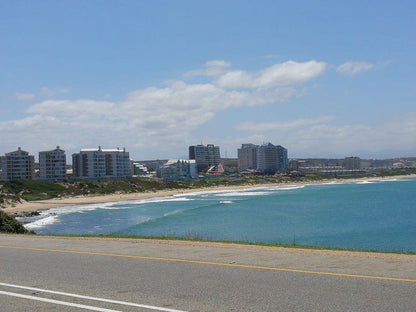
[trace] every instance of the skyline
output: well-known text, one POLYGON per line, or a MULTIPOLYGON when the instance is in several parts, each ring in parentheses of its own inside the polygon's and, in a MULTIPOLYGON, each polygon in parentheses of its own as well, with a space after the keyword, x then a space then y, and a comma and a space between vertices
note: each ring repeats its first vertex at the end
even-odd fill
POLYGON ((242 143, 260 144, 267 142, 287 147, 290 158, 341 158, 352 155, 364 158, 390 158, 416 155, 415 61, 416 5, 410 1, 393 2, 381 1, 334 3, 328 1, 304 2, 265 1, 260 4, 242 1, 228 1, 215 4, 191 1, 138 3, 51 1, 2 1, 0 5, 0 37, 3 45, 0 51, 0 155, 15 150, 19 146, 33 154, 59 146, 71 154, 83 148, 126 147, 134 160, 185 158, 189 145, 212 143, 221 147, 221 156, 235 157, 242 143))

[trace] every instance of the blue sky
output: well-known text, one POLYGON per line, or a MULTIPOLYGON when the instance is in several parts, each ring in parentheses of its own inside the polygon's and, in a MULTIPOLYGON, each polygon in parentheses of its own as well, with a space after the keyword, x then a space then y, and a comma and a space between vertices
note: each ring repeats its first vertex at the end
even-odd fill
POLYGON ((416 155, 416 57, 416 4, 412 1, 29 1, 0 1, 0 155, 20 147, 34 154, 59 145, 70 154, 82 148, 101 146, 106 148, 125 147, 135 160, 187 157, 188 145, 213 143, 221 147, 222 156, 236 157, 236 150, 241 144, 270 142, 285 146, 292 158, 359 156, 363 158, 384 158, 416 155))

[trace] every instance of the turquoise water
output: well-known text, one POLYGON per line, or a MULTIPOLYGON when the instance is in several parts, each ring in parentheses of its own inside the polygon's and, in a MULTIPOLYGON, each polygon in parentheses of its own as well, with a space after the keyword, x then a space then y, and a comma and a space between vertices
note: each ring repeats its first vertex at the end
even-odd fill
POLYGON ((343 184, 330 184, 260 188, 219 192, 205 192, 172 197, 135 201, 56 208, 43 213, 26 226, 37 233, 46 234, 121 234, 147 236, 175 236, 206 239, 270 243, 294 243, 306 245, 363 249, 373 249, 383 251, 407 251, 416 252, 416 179, 382 181, 373 180, 343 184))

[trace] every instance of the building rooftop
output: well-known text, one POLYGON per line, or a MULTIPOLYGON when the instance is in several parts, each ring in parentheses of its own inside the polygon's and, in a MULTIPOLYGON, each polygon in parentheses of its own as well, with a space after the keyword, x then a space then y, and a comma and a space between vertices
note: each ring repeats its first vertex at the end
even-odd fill
POLYGON ((125 148, 121 149, 120 148, 110 149, 103 149, 99 146, 98 148, 91 148, 81 149, 81 152, 96 152, 100 151, 105 152, 126 152, 125 148))

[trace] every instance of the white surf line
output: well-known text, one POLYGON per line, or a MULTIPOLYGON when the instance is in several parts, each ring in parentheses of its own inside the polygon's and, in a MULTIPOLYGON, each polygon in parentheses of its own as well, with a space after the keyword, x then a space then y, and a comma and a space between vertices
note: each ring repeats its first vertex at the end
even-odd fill
POLYGON ((0 295, 4 295, 16 297, 26 299, 38 301, 55 304, 60 305, 68 306, 92 311, 107 312, 122 312, 122 311, 110 309, 101 308, 92 306, 85 305, 72 303, 68 302, 55 300, 51 299, 35 297, 36 296, 25 295, 17 293, 2 291, 0 291, 0 295))
MULTIPOLYGON (((87 296, 69 293, 62 292, 43 289, 25 286, 11 284, 5 283, 0 282, 0 286, 4 286, 6 287, 23 289, 28 290, 48 293, 52 294, 65 296, 83 299, 91 300, 128 306, 143 308, 157 311, 172 312, 188 312, 186 311, 160 307, 148 305, 140 304, 109 299, 96 297, 87 296)), ((42 298, 33 297, 29 296, 31 298, 40 299, 42 298)), ((107 310, 110 311, 116 311, 114 310, 107 310)))

